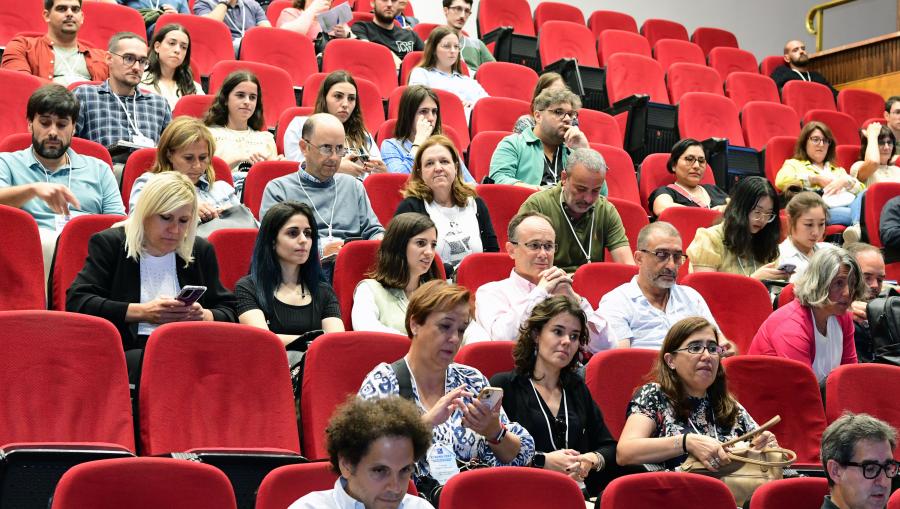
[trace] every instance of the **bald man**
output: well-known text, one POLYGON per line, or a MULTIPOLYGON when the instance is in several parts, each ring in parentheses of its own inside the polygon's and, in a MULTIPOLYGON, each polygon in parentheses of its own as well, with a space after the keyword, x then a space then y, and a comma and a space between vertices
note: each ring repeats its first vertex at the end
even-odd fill
POLYGON ((772 73, 771 77, 776 83, 780 92, 785 83, 789 81, 798 80, 808 81, 819 83, 828 86, 836 97, 837 91, 830 84, 824 76, 814 71, 808 69, 809 61, 809 57, 807 53, 805 43, 798 40, 787 41, 784 47, 784 57, 785 65, 777 67, 772 73))

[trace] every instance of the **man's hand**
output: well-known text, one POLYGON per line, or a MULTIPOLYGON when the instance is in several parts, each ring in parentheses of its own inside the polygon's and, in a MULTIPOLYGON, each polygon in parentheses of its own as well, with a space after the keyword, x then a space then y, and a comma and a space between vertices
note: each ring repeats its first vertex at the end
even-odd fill
POLYGON ((68 205, 70 204, 80 210, 80 203, 72 192, 65 186, 61 184, 45 183, 40 182, 32 184, 32 188, 35 196, 45 202, 55 213, 60 214, 69 215, 69 210, 68 205))
POLYGON ((583 132, 576 126, 573 125, 568 127, 564 135, 564 144, 571 149, 582 148, 587 148, 590 146, 588 140, 583 132))

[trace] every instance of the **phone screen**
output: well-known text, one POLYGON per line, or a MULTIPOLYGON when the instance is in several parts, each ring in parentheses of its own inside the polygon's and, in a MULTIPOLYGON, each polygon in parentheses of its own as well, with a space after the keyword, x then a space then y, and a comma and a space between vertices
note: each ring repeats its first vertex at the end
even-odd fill
POLYGON ((183 287, 176 299, 182 302, 186 306, 192 305, 195 302, 204 294, 207 288, 204 286, 195 286, 189 285, 184 287, 183 287))

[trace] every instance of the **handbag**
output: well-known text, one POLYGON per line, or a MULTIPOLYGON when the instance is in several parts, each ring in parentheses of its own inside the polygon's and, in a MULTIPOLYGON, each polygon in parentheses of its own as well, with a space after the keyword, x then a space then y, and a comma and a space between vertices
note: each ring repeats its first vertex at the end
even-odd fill
POLYGON ((680 471, 715 477, 722 480, 728 487, 735 499, 737 506, 741 507, 757 488, 768 481, 783 479, 783 469, 790 466, 796 459, 796 452, 780 447, 766 447, 761 451, 748 447, 752 438, 780 422, 781 418, 777 415, 757 429, 722 444, 723 448, 735 445, 731 450, 726 450, 730 463, 722 466, 715 472, 707 469, 699 459, 691 455, 681 464, 680 471), (747 445, 739 445, 740 441, 747 445))
POLYGON ((214 231, 226 228, 257 228, 258 226, 255 218, 249 208, 244 205, 235 205, 219 211, 219 217, 213 219, 202 223, 197 226, 196 235, 202 237, 206 238, 214 231))

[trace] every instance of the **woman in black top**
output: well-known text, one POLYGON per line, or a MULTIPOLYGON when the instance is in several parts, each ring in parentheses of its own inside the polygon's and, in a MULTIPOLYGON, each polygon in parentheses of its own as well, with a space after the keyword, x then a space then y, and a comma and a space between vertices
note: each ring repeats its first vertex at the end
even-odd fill
POLYGON ((659 216, 664 209, 675 206, 708 208, 723 211, 728 200, 728 195, 720 188, 713 184, 701 184, 704 173, 708 170, 705 152, 700 142, 691 138, 681 140, 674 145, 667 163, 667 170, 675 175, 675 183, 660 187, 653 191, 648 199, 654 217, 659 216))
POLYGON ((528 319, 522 326, 514 351, 515 371, 495 375, 491 380, 492 385, 504 389, 503 406, 510 418, 524 426, 534 438, 536 451, 531 466, 562 472, 584 484, 589 494, 595 494, 607 472, 601 472, 615 465, 616 443, 605 425, 600 410, 592 398, 582 378, 576 374, 576 354, 587 341, 588 333, 585 315, 578 305, 565 296, 555 296, 537 305, 528 319))
MULTIPOLYGON (((320 280, 321 270, 318 255, 318 235, 312 209, 304 203, 282 202, 270 208, 262 220, 251 260, 250 274, 240 279, 236 285, 238 322, 275 332, 287 346, 309 331, 322 330, 327 333, 344 331, 337 299, 332 288, 320 280)), ((293 345, 291 349, 305 350, 304 345, 293 345)))

